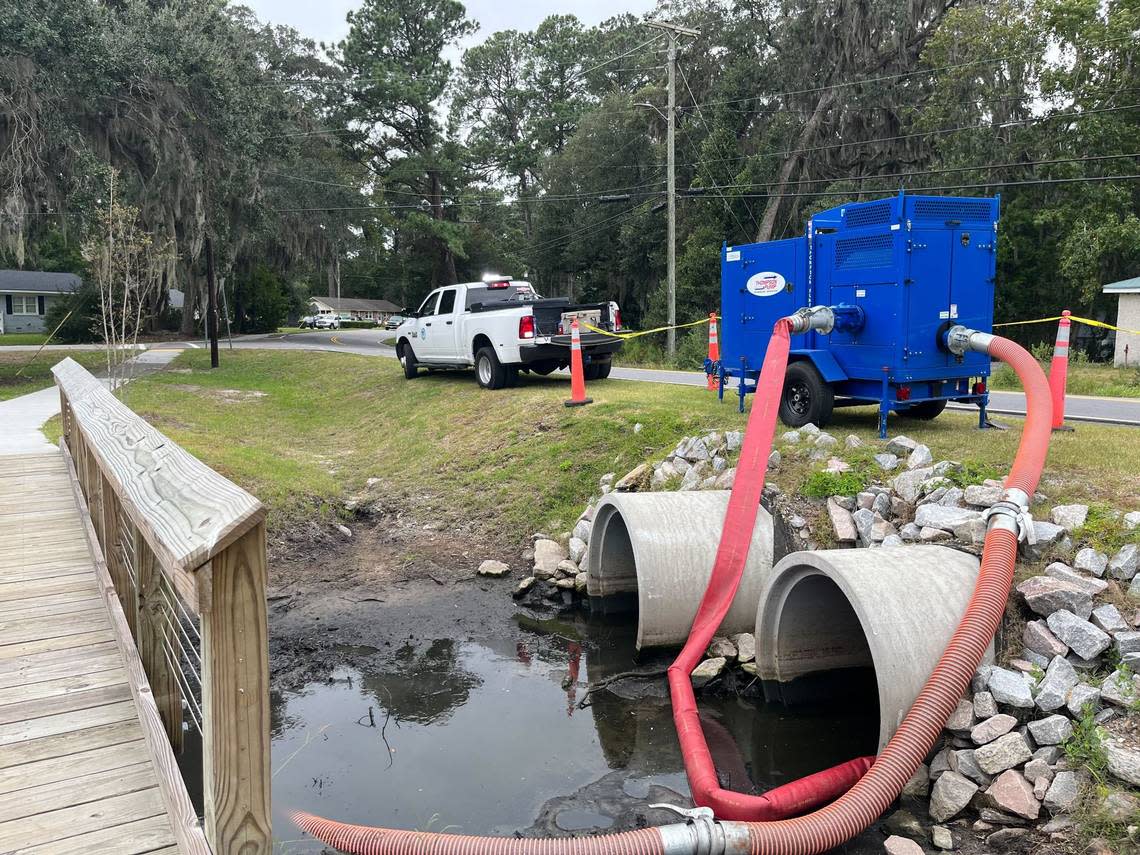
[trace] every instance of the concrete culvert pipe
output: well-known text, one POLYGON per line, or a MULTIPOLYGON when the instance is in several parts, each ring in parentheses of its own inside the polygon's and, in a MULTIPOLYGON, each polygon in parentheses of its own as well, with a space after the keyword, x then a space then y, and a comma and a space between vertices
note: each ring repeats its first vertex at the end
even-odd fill
MULTIPOLYGON (((729 491, 687 491, 683 492, 611 493, 602 499, 595 511, 588 552, 588 595, 607 598, 636 594, 638 621, 637 648, 683 644, 688 636, 699 604, 709 581, 730 496, 729 491)), ((739 591, 719 630, 724 634, 752 631, 760 591, 773 565, 774 535, 772 516, 760 507, 739 591)))
MULTIPOLYGON (((840 673, 848 669, 873 668, 879 702, 879 750, 886 745, 936 667, 964 614, 976 584, 980 561, 973 556, 944 546, 908 546, 891 548, 806 551, 789 554, 774 567, 760 596, 756 617, 757 668, 769 696, 788 699, 796 694, 794 681, 827 672, 840 673)), ((986 658, 992 659, 992 642, 986 658)))

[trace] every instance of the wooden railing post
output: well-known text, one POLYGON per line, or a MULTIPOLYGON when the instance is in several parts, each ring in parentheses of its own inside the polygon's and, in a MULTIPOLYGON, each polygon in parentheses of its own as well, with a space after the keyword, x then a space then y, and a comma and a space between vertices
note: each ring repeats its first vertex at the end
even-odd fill
POLYGON ((169 610, 160 589, 162 582, 162 572, 150 547, 142 533, 136 527, 133 531, 138 591, 137 647, 149 679, 154 698, 174 753, 180 756, 183 745, 183 716, 181 688, 165 650, 176 651, 178 642, 167 620, 178 620, 178 616, 169 610))
POLYGON ((203 747, 205 823, 206 837, 215 853, 268 853, 272 847, 270 819, 269 673, 268 664, 266 587, 267 575, 264 521, 260 521, 209 562, 208 594, 202 598, 203 710, 203 747))

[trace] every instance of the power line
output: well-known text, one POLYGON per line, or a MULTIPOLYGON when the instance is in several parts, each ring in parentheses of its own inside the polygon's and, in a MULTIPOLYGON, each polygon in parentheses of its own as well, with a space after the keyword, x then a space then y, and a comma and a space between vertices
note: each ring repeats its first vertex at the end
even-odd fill
POLYGON ((694 167, 715 163, 736 162, 766 155, 788 156, 792 154, 805 153, 908 139, 973 130, 995 130, 1067 118, 1080 119, 1088 116, 1140 108, 1140 103, 1120 106, 1088 109, 1064 113, 1058 113, 1018 120, 1010 120, 996 124, 990 123, 982 123, 927 130, 898 135, 853 141, 844 141, 823 145, 793 149, 777 150, 773 149, 726 158, 712 158, 681 165, 694 167))
MULTIPOLYGON (((869 78, 864 78, 809 88, 757 95, 740 98, 704 102, 704 106, 715 106, 726 104, 740 103, 757 98, 776 98, 813 93, 892 80, 904 79, 909 77, 1008 61, 1013 59, 1041 57, 1040 51, 1020 54, 1012 54, 969 61, 869 78)), ((1087 43, 1083 46, 1098 47, 1125 41, 1134 41, 1138 38, 1137 33, 1096 42, 1087 43)))
MULTIPOLYGON (((855 192, 859 194, 886 193, 895 193, 901 190, 912 193, 956 190, 983 189, 1015 186, 1054 185, 1077 183, 1097 183, 1140 179, 1140 173, 1116 175, 1078 177, 1054 179, 1030 179, 1006 181, 994 181, 981 183, 919 187, 889 187, 861 189, 855 192)), ((790 198, 851 196, 853 191, 849 189, 834 191, 814 191, 804 192, 740 194, 738 198, 790 198)))
POLYGON ((659 41, 664 37, 659 33, 655 33, 652 39, 645 40, 635 48, 631 48, 623 54, 603 60, 603 62, 590 66, 584 70, 571 75, 567 83, 572 83, 592 72, 596 71, 603 66, 612 63, 616 63, 618 59, 624 59, 631 54, 636 54, 637 51, 643 48, 648 48, 654 41, 659 41))
MULTIPOLYGON (((712 130, 705 118, 701 109, 696 103, 696 99, 682 67, 678 63, 677 68, 680 74, 691 99, 694 103, 698 115, 708 134, 712 136, 712 130)), ((710 176, 714 189, 724 204, 725 208, 736 222, 741 234, 746 234, 745 228, 733 210, 731 205, 721 191, 719 186, 714 178, 710 176)), ((747 211, 756 229, 760 229, 751 210, 751 206, 745 205, 747 211)))
MULTIPOLYGON (((913 177, 927 175, 1002 169, 1007 168, 1011 169, 1045 165, 1092 162, 1140 157, 1140 152, 1121 154, 1049 159, 1030 161, 1016 161, 994 164, 978 164, 955 167, 935 168, 927 170, 920 170, 859 176, 842 176, 823 178, 806 179, 784 182, 786 184, 794 185, 874 180, 879 179, 913 177)), ((754 182, 738 184, 721 185, 719 189, 743 189, 766 186, 769 182, 754 182)))
POLYGON ((647 199, 634 206, 602 220, 578 228, 556 238, 541 242, 527 247, 527 251, 531 252, 569 242, 569 240, 586 232, 595 232, 616 220, 627 217, 646 205, 651 200, 647 199))

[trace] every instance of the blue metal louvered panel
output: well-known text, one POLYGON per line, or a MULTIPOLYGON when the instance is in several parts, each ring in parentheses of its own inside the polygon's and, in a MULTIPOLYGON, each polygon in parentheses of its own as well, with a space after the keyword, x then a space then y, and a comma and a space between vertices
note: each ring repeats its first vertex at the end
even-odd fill
POLYGON ((918 197, 913 199, 915 220, 940 221, 956 220, 963 222, 987 222, 993 218, 992 212, 994 207, 993 200, 987 199, 918 197))
POLYGON ((854 270, 871 269, 891 266, 893 259, 893 237, 891 233, 878 234, 838 239, 835 245, 835 270, 854 270))
POLYGON ((844 225, 849 228, 854 228, 866 226, 887 224, 891 222, 891 204, 889 199, 877 202, 846 207, 844 215, 844 225))

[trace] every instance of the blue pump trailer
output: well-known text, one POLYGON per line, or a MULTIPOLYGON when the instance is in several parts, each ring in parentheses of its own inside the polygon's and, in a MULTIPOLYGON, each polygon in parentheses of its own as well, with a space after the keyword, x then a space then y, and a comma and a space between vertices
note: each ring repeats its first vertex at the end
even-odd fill
POLYGON ((834 407, 879 404, 879 435, 885 439, 889 412, 921 419, 935 419, 950 400, 979 406, 979 427, 985 427, 990 359, 985 353, 951 354, 940 341, 948 328, 958 323, 983 332, 992 332, 999 198, 922 196, 901 192, 894 197, 839 206, 811 216, 803 237, 723 248, 721 260, 722 303, 721 360, 705 369, 718 375, 721 400, 728 382, 735 378, 742 412, 745 394, 754 390, 775 321, 803 307, 828 306, 835 313, 835 327, 828 335, 815 329, 791 336, 791 353, 780 406, 780 419, 790 427, 828 424, 834 407))

